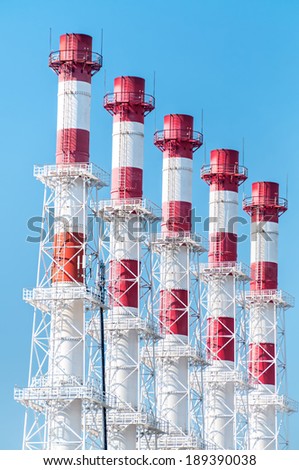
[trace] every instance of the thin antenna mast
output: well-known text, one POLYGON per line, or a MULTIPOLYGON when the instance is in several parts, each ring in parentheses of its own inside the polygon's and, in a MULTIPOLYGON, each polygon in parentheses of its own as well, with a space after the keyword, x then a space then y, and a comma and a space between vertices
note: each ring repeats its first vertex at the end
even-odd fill
POLYGON ((101 28, 101 44, 100 53, 103 58, 103 28, 101 28))
MULTIPOLYGON (((153 83, 153 94, 154 100, 155 102, 156 86, 156 73, 154 70, 153 83)), ((154 114, 154 133, 156 130, 156 107, 155 105, 154 114)))
MULTIPOLYGON (((202 107, 201 114, 201 133, 203 137, 204 131, 204 111, 202 107)), ((204 164, 206 164, 206 143, 204 139, 204 164)))
POLYGON ((50 26, 49 31, 49 47, 51 53, 52 51, 52 29, 50 26))

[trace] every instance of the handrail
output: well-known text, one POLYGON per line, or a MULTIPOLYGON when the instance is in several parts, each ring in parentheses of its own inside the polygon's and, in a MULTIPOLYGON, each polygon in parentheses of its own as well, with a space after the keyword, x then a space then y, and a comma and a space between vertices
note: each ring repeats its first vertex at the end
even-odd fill
POLYGON ((220 272, 224 270, 233 270, 238 271, 244 274, 245 276, 250 277, 250 267, 244 263, 242 262, 231 262, 225 261, 227 262, 216 262, 200 263, 199 267, 200 269, 200 273, 203 273, 211 271, 215 272, 218 271, 220 272))
POLYGON ((232 175, 244 177, 244 179, 247 178, 248 174, 248 169, 245 167, 237 163, 233 165, 229 164, 223 164, 213 163, 211 164, 203 165, 201 169, 201 177, 216 175, 219 174, 219 175, 223 174, 228 175, 232 175))
POLYGON ((51 165, 34 165, 34 176, 38 178, 39 177, 48 177, 73 176, 79 176, 88 175, 88 177, 92 176, 98 179, 106 185, 110 184, 109 183, 109 174, 103 170, 93 163, 61 163, 63 164, 51 165))
POLYGON ((68 62, 85 62, 92 66, 96 68, 100 68, 102 66, 103 60, 102 56, 98 53, 89 50, 83 49, 85 50, 64 50, 54 51, 50 53, 49 58, 49 65, 54 66, 59 63, 68 62))
POLYGON ((102 212, 114 210, 123 211, 127 211, 134 212, 134 210, 138 211, 142 210, 146 212, 147 214, 151 214, 155 217, 159 219, 161 216, 161 208, 157 205, 148 199, 136 198, 126 198, 124 199, 116 199, 102 200, 98 202, 98 203, 94 205, 95 210, 102 212))
POLYGON ((257 291, 252 290, 248 292, 245 293, 245 297, 247 301, 262 301, 263 299, 269 301, 273 300, 289 306, 292 307, 295 305, 295 298, 290 294, 282 290, 266 289, 264 290, 255 290, 257 291))
POLYGON ((283 212, 287 210, 288 208, 288 203, 287 199, 280 197, 270 197, 262 195, 258 196, 247 197, 243 199, 243 209, 256 207, 255 208, 266 206, 269 207, 273 207, 282 211, 283 212))
POLYGON ((152 111, 155 106, 155 99, 152 95, 142 92, 144 91, 137 92, 121 91, 119 92, 107 93, 104 97, 104 107, 109 111, 113 111, 114 106, 125 104, 128 104, 133 106, 140 105, 148 112, 152 111))
POLYGON ((197 146, 198 145, 202 145, 203 141, 203 136, 200 132, 189 129, 167 129, 163 130, 155 131, 154 138, 154 144, 158 146, 168 141, 178 140, 193 143, 197 146))
POLYGON ((54 287, 36 287, 32 290, 25 288, 23 290, 23 301, 39 301, 43 302, 55 300, 64 300, 81 299, 90 301, 91 300, 95 301, 100 302, 101 298, 101 293, 97 288, 93 287, 78 286, 68 287, 63 287, 58 286, 54 287))
POLYGON ((160 240, 167 241, 183 241, 186 239, 191 240, 195 242, 203 244, 205 247, 208 243, 208 240, 204 237, 195 233, 188 231, 178 231, 168 230, 164 232, 156 232, 152 234, 152 242, 160 242, 160 240))

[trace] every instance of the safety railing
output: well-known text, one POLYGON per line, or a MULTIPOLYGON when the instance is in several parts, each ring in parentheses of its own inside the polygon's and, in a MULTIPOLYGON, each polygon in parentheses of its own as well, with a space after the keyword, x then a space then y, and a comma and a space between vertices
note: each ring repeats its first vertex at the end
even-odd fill
POLYGON ((208 275, 219 274, 223 275, 228 274, 235 274, 241 277, 250 279, 250 267, 244 263, 238 262, 211 262, 207 263, 200 263, 199 270, 201 275, 208 275))
POLYGON ((124 199, 117 199, 103 200, 98 203, 96 207, 94 204, 94 209, 98 211, 100 215, 106 213, 110 213, 114 211, 120 211, 139 214, 151 216, 159 219, 161 216, 161 208, 154 203, 148 199, 134 198, 126 198, 124 199))
POLYGON ((158 448, 162 450, 163 449, 204 449, 204 445, 203 441, 195 436, 186 435, 184 436, 167 436, 165 435, 160 438, 158 442, 158 448))
POLYGON ((109 93, 104 96, 104 106, 106 110, 113 114, 120 111, 120 107, 125 105, 134 107, 135 106, 141 106, 144 110, 145 115, 152 111, 155 106, 155 99, 152 95, 141 92, 137 92, 121 91, 119 92, 109 93))
POLYGON ((34 166, 34 176, 38 179, 44 182, 50 178, 73 177, 84 177, 88 179, 92 179, 97 181, 101 186, 108 186, 109 184, 110 175, 96 165, 92 163, 65 163, 61 164, 55 165, 34 166))
POLYGON ((156 418, 150 414, 145 412, 129 412, 131 411, 125 412, 119 412, 118 410, 110 412, 108 416, 108 421, 109 425, 127 425, 134 424, 140 426, 157 430, 163 433, 168 432, 168 423, 160 419, 156 418))
POLYGON ((205 179, 205 177, 220 175, 222 175, 227 176, 225 175, 233 176, 241 178, 241 180, 247 179, 248 173, 248 169, 245 167, 238 164, 231 165, 229 164, 220 164, 214 163, 216 164, 211 164, 203 165, 201 169, 201 177, 205 179))
POLYGON ((265 406, 272 405, 282 410, 290 413, 298 411, 298 402, 284 395, 272 394, 261 394, 253 392, 248 395, 248 399, 249 405, 263 405, 265 406))
POLYGON ((152 322, 139 318, 119 319, 115 319, 111 318, 106 320, 105 321, 105 329, 108 330, 133 330, 131 329, 142 331, 144 332, 149 331, 156 332, 158 331, 158 327, 157 323, 152 322))
POLYGON ((37 287, 31 290, 24 288, 23 291, 23 301, 40 300, 68 300, 87 299, 91 299, 96 300, 100 302, 101 298, 101 292, 97 289, 93 287, 89 287, 81 286, 83 287, 61 286, 54 286, 56 287, 42 288, 37 287))
POLYGON ((97 388, 87 385, 74 385, 65 384, 61 385, 50 385, 26 387, 25 388, 15 387, 14 392, 14 398, 18 401, 29 402, 33 401, 41 402, 50 400, 61 401, 70 401, 77 399, 92 401, 100 406, 104 406, 111 407, 115 406, 114 398, 109 395, 105 395, 97 388))
POLYGON ((246 385, 247 384, 247 380, 245 374, 242 373, 237 371, 222 371, 218 370, 214 371, 209 368, 203 372, 203 379, 205 383, 214 383, 219 382, 224 383, 233 382, 236 384, 242 385, 246 385))
POLYGON ((295 300, 293 296, 289 294, 282 290, 269 290, 257 290, 256 291, 252 290, 248 292, 246 292, 245 296, 247 303, 267 303, 271 302, 284 307, 294 307, 295 303, 295 300))
POLYGON ((164 130, 160 130, 155 132, 154 137, 154 143, 160 150, 164 151, 169 143, 178 142, 184 142, 192 144, 193 151, 202 145, 203 141, 203 136, 200 132, 189 129, 166 129, 164 130))
POLYGON ((50 53, 49 58, 49 66, 54 69, 55 72, 58 72, 60 66, 64 63, 70 62, 72 63, 83 64, 90 67, 94 74, 96 72, 101 68, 103 63, 103 59, 100 54, 86 49, 82 50, 66 50, 54 51, 50 53))
POLYGON ((208 251, 208 240, 201 235, 187 231, 164 231, 166 232, 153 233, 151 239, 151 243, 156 244, 189 244, 198 245, 201 249, 201 251, 208 251))
MULTIPOLYGON (((194 347, 187 345, 177 345, 170 343, 169 345, 159 346, 155 347, 155 357, 186 357, 193 360, 204 363, 205 361, 202 354, 200 350, 194 347)), ((146 351, 143 352, 146 354, 146 351)))
POLYGON ((273 208, 278 210, 281 213, 285 212, 288 208, 288 203, 287 199, 279 197, 269 197, 261 195, 256 195, 258 196, 246 197, 243 200, 243 209, 249 211, 254 208, 256 209, 265 207, 269 208, 273 208))

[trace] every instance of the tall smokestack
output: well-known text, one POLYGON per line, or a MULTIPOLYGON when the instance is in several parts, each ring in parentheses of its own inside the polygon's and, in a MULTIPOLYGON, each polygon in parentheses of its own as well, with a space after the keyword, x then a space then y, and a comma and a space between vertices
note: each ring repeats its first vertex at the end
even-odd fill
POLYGON ((164 117, 164 130, 155 133, 155 144, 163 153, 162 210, 162 228, 160 254, 160 321, 161 329, 164 339, 160 340, 156 351, 158 383, 158 416, 169 422, 170 426, 170 433, 171 437, 187 436, 187 441, 182 445, 187 445, 189 429, 188 422, 189 401, 188 390, 188 365, 189 285, 189 266, 191 230, 193 152, 202 145, 202 135, 193 131, 193 116, 181 114, 171 114, 164 117))
POLYGON ((287 210, 287 201, 279 197, 279 184, 272 182, 254 182, 252 186, 252 197, 245 199, 243 205, 244 209, 251 217, 251 272, 250 295, 249 362, 249 379, 253 388, 249 394, 249 449, 266 449, 270 450, 277 449, 277 425, 275 395, 277 391, 277 351, 276 347, 277 337, 277 321, 278 255, 278 226, 279 216, 287 210))
POLYGON ((116 324, 109 334, 107 342, 107 385, 110 392, 116 396, 123 410, 117 412, 119 416, 113 417, 110 412, 110 420, 115 419, 113 429, 109 435, 109 449, 136 449, 136 420, 133 416, 134 410, 138 410, 138 374, 139 362, 138 350, 139 346, 138 325, 140 297, 140 245, 137 232, 141 227, 138 211, 142 205, 142 200, 144 128, 144 116, 154 109, 153 98, 145 93, 145 82, 143 78, 128 76, 123 76, 115 79, 114 84, 114 93, 106 95, 104 101, 104 108, 113 115, 112 179, 111 191, 110 244, 109 292, 110 302, 110 309, 108 317, 108 322, 116 324), (121 425, 117 426, 118 417, 123 419, 121 425))
POLYGON ((56 163, 83 163, 89 161, 90 108, 91 90, 91 81, 92 75, 100 69, 101 65, 92 52, 92 37, 82 34, 65 34, 60 37, 60 49, 58 54, 56 53, 51 54, 49 65, 58 75, 58 100, 57 133, 56 163))
MULTIPOLYGON (((72 166, 74 164, 89 163, 90 103, 92 74, 100 69, 100 62, 93 60, 91 37, 83 34, 65 34, 60 37, 60 49, 58 55, 51 55, 49 65, 58 75, 58 103, 56 165, 72 166)), ((84 246, 86 239, 86 213, 87 189, 83 179, 75 178, 71 181, 62 179, 57 182, 55 198, 55 216, 54 235, 54 252, 52 270, 52 286, 65 287, 85 285, 84 246)), ((83 300, 74 300, 58 315, 53 315, 51 325, 51 349, 49 361, 49 383, 59 385, 76 379, 79 383, 83 383, 84 371, 83 355, 84 356, 82 336, 84 329, 83 300)), ((81 436, 82 400, 76 399, 61 411, 50 410, 52 415, 49 421, 49 449, 76 449, 81 436)))
POLYGON ((204 406, 205 412, 205 429, 207 441, 217 448, 224 449, 233 449, 235 445, 235 407, 234 403, 235 337, 235 325, 237 262, 237 231, 238 209, 238 187, 247 177, 247 172, 245 168, 239 166, 239 154, 236 150, 223 149, 211 150, 211 158, 210 165, 202 167, 201 178, 210 185, 209 242, 208 267, 203 270, 207 287, 207 329, 206 338, 207 358, 210 363, 205 372, 204 406))
MULTIPOLYGON (((99 343, 88 335, 85 325, 99 307, 99 295, 93 294, 91 277, 86 269, 86 259, 94 258, 92 243, 87 243, 87 217, 89 210, 89 200, 91 192, 107 184, 102 180, 103 171, 89 163, 90 100, 91 96, 91 76, 101 69, 102 57, 92 51, 92 37, 82 34, 65 34, 60 37, 60 51, 50 53, 49 66, 59 75, 56 165, 36 166, 33 173, 45 186, 43 211, 44 231, 40 244, 37 285, 32 291, 24 290, 24 299, 35 307, 28 388, 16 391, 15 397, 27 406, 24 430, 24 449, 72 450, 100 446, 98 437, 90 447, 88 441, 90 435, 88 429, 86 399, 96 415, 103 403, 99 387, 95 390, 89 381, 97 368, 98 355, 90 354, 86 357, 86 344, 99 343), (34 412, 31 419, 29 407, 34 412), (55 216, 53 226, 49 223, 55 216)), ((96 423, 92 434, 101 435, 96 423)))

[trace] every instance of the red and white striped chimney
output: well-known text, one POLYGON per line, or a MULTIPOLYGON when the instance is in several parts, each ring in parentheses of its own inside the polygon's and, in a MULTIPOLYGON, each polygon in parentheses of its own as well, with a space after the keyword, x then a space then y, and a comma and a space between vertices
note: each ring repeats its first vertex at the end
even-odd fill
MULTIPOLYGON (((249 347, 249 380, 256 387, 250 392, 250 396, 276 393, 276 388, 276 309, 275 304, 270 298, 275 296, 278 285, 278 217, 287 210, 287 201, 279 197, 279 184, 272 182, 254 182, 252 186, 252 197, 244 200, 243 206, 245 211, 251 215, 251 280, 250 287, 251 293, 249 347)), ((249 406, 249 433, 250 449, 275 449, 275 406, 271 404, 258 409, 254 406, 249 406)))
MULTIPOLYGON (((131 209, 126 216, 115 214, 111 222, 110 239, 110 271, 109 275, 110 317, 113 321, 122 320, 131 320, 139 316, 139 284, 140 262, 140 247, 138 241, 139 233, 131 233, 130 229, 138 230, 136 216, 132 207, 141 203, 143 190, 144 116, 154 109, 154 98, 145 94, 145 82, 143 78, 128 76, 123 76, 115 79, 114 84, 114 93, 106 95, 104 101, 104 108, 113 115, 112 177, 111 194, 112 206, 125 208, 128 203, 131 209)), ((108 362, 107 379, 110 392, 116 395, 120 401, 134 409, 138 409, 138 327, 121 332, 121 338, 117 334, 111 341, 107 348, 108 362)), ((110 440, 110 448, 121 449, 136 449, 136 424, 130 424, 121 432, 110 440)))
MULTIPOLYGON (((91 93, 91 78, 94 72, 101 68, 100 58, 92 53, 92 37, 81 34, 65 34, 60 37, 60 51, 50 55, 50 67, 54 69, 58 75, 59 80, 58 87, 58 103, 56 165, 69 165, 89 162, 90 107, 91 93)), ((78 208, 78 201, 82 201, 82 181, 77 177, 70 195, 69 188, 61 183, 57 191, 57 206, 55 212, 55 221, 61 218, 61 222, 57 224, 54 237, 54 262, 52 272, 53 282, 84 282, 82 247, 85 237, 85 223, 83 219, 85 212, 84 208, 78 208), (63 227, 64 221, 68 221, 69 227, 63 227)))
POLYGON ((91 86, 91 78, 94 72, 100 69, 100 63, 93 60, 94 56, 92 53, 92 37, 82 34, 65 34, 60 37, 60 46, 59 57, 54 55, 50 65, 58 74, 59 79, 58 90, 57 142, 56 157, 57 164, 64 163, 68 163, 89 162, 90 110, 91 86))
POLYGON ((160 322, 162 331, 165 335, 165 339, 160 341, 161 348, 170 348, 173 357, 174 349, 178 348, 178 357, 170 362, 166 358, 158 364, 158 410, 159 416, 169 421, 173 427, 171 432, 180 431, 187 432, 188 414, 188 358, 184 354, 180 358, 179 351, 180 346, 188 345, 189 284, 188 283, 189 249, 186 244, 179 241, 180 237, 190 237, 192 212, 192 188, 193 152, 202 145, 202 137, 200 133, 193 131, 193 116, 181 114, 171 114, 164 117, 164 130, 155 134, 155 145, 163 151, 162 211, 162 239, 170 238, 174 241, 169 244, 165 243, 161 249, 160 282, 160 322))
MULTIPOLYGON (((211 157, 210 164, 202 168, 201 176, 210 186, 209 235, 209 252, 208 257, 211 274, 208 285, 207 348, 207 357, 212 364, 206 369, 207 376, 217 370, 224 372, 233 371, 235 366, 235 314, 234 299, 236 294, 235 289, 235 277, 229 273, 229 268, 235 266, 237 259, 237 233, 238 211, 238 187, 247 178, 246 169, 239 166, 239 154, 237 150, 223 149, 211 150, 211 157)), ((205 402, 206 414, 205 427, 207 436, 218 448, 229 449, 234 448, 234 383, 230 380, 224 381, 225 375, 218 374, 220 383, 215 389, 214 382, 210 388, 210 383, 206 383, 205 402)))
MULTIPOLYGON (((61 169, 64 165, 66 175, 75 174, 70 183, 70 177, 58 177, 56 181, 55 194, 55 214, 52 275, 52 286, 65 288, 85 285, 84 259, 87 221, 87 191, 83 179, 79 178, 80 166, 89 163, 89 146, 91 79, 92 75, 101 68, 101 56, 92 52, 92 37, 82 34, 65 34, 60 37, 60 51, 50 54, 49 65, 59 76, 56 163, 61 169)), ((74 300, 52 314, 48 378, 51 385, 83 383, 84 379, 84 345, 82 339, 84 332, 84 309, 82 300, 74 300)), ((76 399, 63 409, 51 411, 52 415, 49 419, 48 440, 48 449, 76 449, 81 441, 82 423, 82 400, 76 399)))

